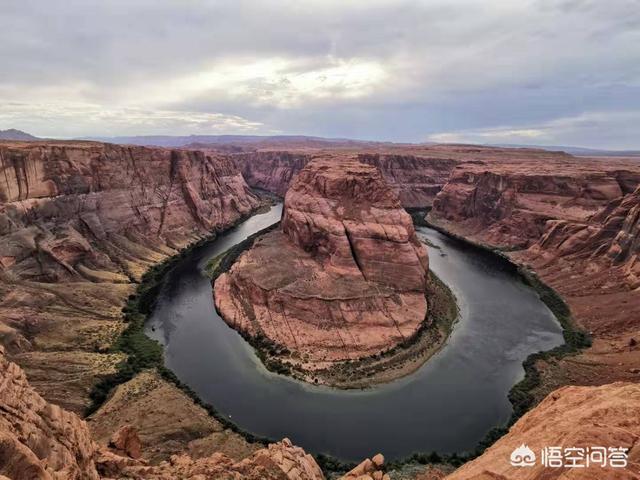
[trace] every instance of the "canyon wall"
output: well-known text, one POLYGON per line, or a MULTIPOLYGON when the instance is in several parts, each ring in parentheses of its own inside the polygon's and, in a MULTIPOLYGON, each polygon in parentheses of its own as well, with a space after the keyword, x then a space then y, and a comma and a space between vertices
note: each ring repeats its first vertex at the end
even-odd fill
POLYGON ((540 360, 536 363, 542 380, 532 393, 539 400, 555 388, 568 384, 597 385, 615 381, 639 381, 640 348, 636 345, 640 334, 640 303, 637 252, 640 164, 635 160, 578 158, 570 157, 551 162, 529 161, 479 162, 460 164, 437 197, 428 219, 441 228, 492 248, 502 248, 513 260, 534 272, 561 295, 570 308, 574 323, 592 335, 593 345, 576 356, 540 360))
POLYGON ((377 167, 390 186, 396 191, 404 207, 429 207, 442 187, 453 169, 458 162, 448 157, 424 157, 415 155, 391 153, 366 153, 348 152, 340 153, 323 151, 311 152, 261 151, 233 156, 249 185, 269 191, 284 197, 290 183, 295 176, 307 163, 315 158, 322 158, 339 162, 347 158, 377 167))
POLYGON ((306 369, 317 369, 335 362, 367 356, 389 349, 413 335, 425 319, 427 308, 425 292, 428 263, 426 251, 416 237, 411 218, 402 208, 397 195, 386 183, 377 168, 354 161, 315 160, 307 165, 297 176, 286 194, 281 230, 267 234, 256 241, 251 249, 240 257, 235 265, 215 281, 215 302, 224 319, 232 326, 255 337, 263 336, 294 353, 306 369))
POLYGON ((455 229, 465 235, 472 235, 489 244, 509 249, 525 248, 536 242, 541 236, 548 220, 584 221, 609 202, 631 192, 640 181, 640 169, 631 165, 625 171, 605 162, 597 163, 576 159, 573 164, 566 161, 556 164, 542 163, 537 161, 488 163, 478 162, 462 164, 455 169, 445 186, 435 199, 431 215, 434 220, 450 222, 455 229))
MULTIPOLYGON (((144 372, 118 388, 106 404, 85 423, 76 416, 89 404, 89 393, 99 379, 113 372, 125 355, 109 349, 123 328, 121 309, 143 272, 191 242, 230 225, 260 205, 237 168, 241 167, 249 184, 281 194, 311 158, 360 160, 379 168, 405 206, 428 206, 439 190, 430 219, 446 229, 489 246, 509 249, 511 258, 538 273, 569 302, 575 322, 594 334, 593 346, 577 355, 537 361, 541 384, 533 392, 537 399, 566 384, 595 385, 626 381, 599 387, 567 387, 552 393, 485 454, 453 474, 455 478, 571 478, 571 471, 509 471, 508 456, 513 448, 534 438, 567 446, 601 443, 631 448, 629 478, 638 477, 638 403, 640 316, 638 236, 640 165, 619 159, 592 160, 556 153, 468 146, 398 147, 392 152, 262 152, 229 156, 184 150, 119 146, 88 142, 1 142, 0 157, 0 342, 5 346, 0 355, 0 478, 215 478, 322 479, 315 461, 287 440, 263 449, 225 428, 185 394, 154 372, 144 372), (130 422, 140 427, 143 461, 106 448, 114 432, 130 422)), ((256 307, 255 318, 232 313, 225 317, 254 329, 258 318, 268 330, 268 315, 282 322, 269 334, 278 341, 299 349, 298 340, 315 359, 342 358, 379 351, 411 334, 423 319, 427 304, 418 292, 427 258, 414 249, 412 228, 387 191, 344 179, 338 191, 369 195, 382 205, 353 215, 338 199, 322 200, 337 183, 322 179, 312 188, 308 181, 291 196, 282 231, 263 238, 238 262, 247 273, 233 278, 233 288, 243 289, 256 307), (318 312, 331 323, 326 339, 286 325, 285 317, 317 322, 318 312), (264 259, 272 259, 276 274, 268 278, 255 274, 264 259), (317 299, 316 287, 331 295, 317 299)), ((597 468, 583 478, 608 478, 597 468)), ((245 306, 222 306, 216 297, 218 308, 236 312, 245 306)), ((373 474, 367 461, 362 471, 373 474)))
POLYGON ((0 337, 10 356, 26 370, 31 382, 47 399, 80 413, 87 406, 91 388, 101 376, 111 373, 123 356, 108 349, 123 328, 121 309, 127 296, 135 290, 135 283, 149 267, 174 254, 189 243, 229 226, 258 206, 259 202, 231 161, 193 151, 154 149, 84 142, 10 143, 0 143, 0 337))

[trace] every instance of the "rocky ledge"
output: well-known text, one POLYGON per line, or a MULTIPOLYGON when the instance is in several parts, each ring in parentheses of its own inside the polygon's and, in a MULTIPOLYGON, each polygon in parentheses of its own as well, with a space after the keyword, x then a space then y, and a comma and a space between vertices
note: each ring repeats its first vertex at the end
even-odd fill
POLYGON ((308 371, 323 369, 343 361, 359 359, 389 350, 415 335, 427 317, 427 302, 425 291, 427 284, 428 262, 426 250, 417 239, 411 218, 402 208, 398 196, 385 181, 377 168, 354 161, 339 162, 316 160, 307 165, 296 178, 286 195, 281 228, 256 240, 252 248, 243 254, 228 272, 220 276, 215 283, 215 305, 228 324, 256 339, 276 346, 290 364, 308 371))

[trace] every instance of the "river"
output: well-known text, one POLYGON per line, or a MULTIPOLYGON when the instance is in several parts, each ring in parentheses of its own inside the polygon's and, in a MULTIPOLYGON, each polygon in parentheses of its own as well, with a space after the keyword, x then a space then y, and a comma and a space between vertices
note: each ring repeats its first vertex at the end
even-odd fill
POLYGON ((561 326, 534 290, 527 286, 513 270, 494 257, 428 228, 418 227, 418 236, 436 247, 428 246, 430 267, 455 293, 460 309, 460 318, 445 346, 415 373, 391 383, 360 391, 348 391, 310 385, 266 371, 248 344, 216 314, 210 281, 201 273, 206 261, 281 218, 282 205, 276 205, 269 212, 256 215, 187 256, 168 276, 146 328, 146 334, 164 344, 166 365, 204 400, 243 429, 257 435, 277 439, 287 437, 309 452, 329 454, 342 460, 358 460, 379 452, 392 460, 418 452, 460 452, 473 449, 490 428, 506 423, 512 410, 506 394, 524 376, 522 362, 531 353, 550 349, 563 343, 561 326))

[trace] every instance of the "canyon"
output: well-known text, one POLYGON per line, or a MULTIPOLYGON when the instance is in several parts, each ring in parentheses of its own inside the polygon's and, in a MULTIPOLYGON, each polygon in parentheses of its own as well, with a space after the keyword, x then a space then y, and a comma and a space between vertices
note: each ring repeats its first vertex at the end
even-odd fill
POLYGON ((640 361, 640 351, 635 344, 640 332, 640 298, 637 281, 637 215, 640 174, 638 161, 618 159, 563 158, 552 164, 531 161, 526 164, 507 162, 467 165, 457 168, 437 198, 427 218, 431 223, 450 233, 461 236, 487 248, 498 250, 554 288, 568 305, 574 323, 592 336, 592 346, 577 355, 536 360, 536 367, 543 379, 533 392, 538 401, 555 389, 566 384, 599 385, 614 381, 638 381, 637 365, 640 361))
MULTIPOLYGON (((126 327, 122 312, 128 297, 133 294, 144 272, 154 265, 176 254, 191 243, 209 237, 233 224, 259 207, 261 202, 250 190, 232 163, 221 157, 205 156, 202 152, 128 147, 88 142, 6 142, 0 144, 0 237, 0 336, 8 357, 24 369, 31 385, 48 401, 81 415, 92 405, 92 394, 99 383, 112 377, 127 357, 115 344, 126 327)), ((177 388, 156 375, 143 375, 131 380, 131 386, 150 394, 157 393, 176 414, 171 420, 161 411, 146 416, 140 430, 148 450, 158 449, 167 455, 184 451, 188 442, 196 438, 215 434, 209 443, 229 443, 223 428, 177 388)), ((136 416, 135 405, 126 404, 113 423, 113 418, 105 417, 107 431, 99 425, 102 415, 92 424, 108 438, 122 423, 128 407, 136 416)), ((243 453, 249 448, 238 435, 236 451, 243 453)))
MULTIPOLYGON (((311 246, 320 244, 309 229, 308 210, 318 203, 314 191, 295 187, 299 174, 312 160, 320 165, 364 163, 377 168, 393 192, 393 212, 405 207, 432 208, 427 221, 448 232, 501 252, 557 290, 569 305, 574 323, 591 334, 593 345, 573 355, 537 359, 535 366, 541 378, 533 390, 536 406, 512 427, 509 433, 479 457, 452 474, 452 478, 542 478, 542 471, 508 469, 508 453, 523 442, 539 448, 544 441, 571 446, 607 441, 630 449, 627 478, 638 478, 638 405, 640 314, 638 239, 640 165, 634 159, 574 157, 560 152, 454 145, 308 147, 227 154, 206 146, 196 150, 134 147, 90 142, 28 142, 0 142, 0 339, 5 348, 0 362, 2 410, 0 416, 3 449, 0 473, 10 478, 300 478, 324 478, 314 459, 286 440, 268 447, 248 441, 214 418, 175 385, 150 369, 117 386, 103 405, 84 422, 79 417, 91 403, 91 391, 99 381, 112 375, 128 355, 113 346, 126 327, 121 311, 145 271, 193 243, 228 228, 260 207, 262 202, 250 188, 260 188, 281 195, 292 185, 291 207, 280 230, 253 247, 265 255, 285 242, 314 275, 326 269, 401 283, 411 291, 424 277, 412 273, 399 281, 376 267, 365 247, 364 268, 359 268, 342 234, 323 244, 337 252, 318 261, 311 246), (127 455, 133 451, 139 435, 142 460, 127 455), (135 426, 135 435, 122 427, 135 426)), ((345 358, 342 350, 329 343, 315 360, 345 358)), ((372 458, 352 475, 384 476, 372 458)), ((426 259, 415 253, 409 271, 426 271, 426 259)), ((407 217, 394 212, 388 221, 410 231, 407 217)), ((617 472, 588 469, 589 478, 616 478, 617 472)), ((445 474, 426 467, 413 478, 441 478, 445 474)), ((357 234, 370 231, 361 217, 353 227, 357 234)), ((554 472, 552 478, 577 478, 567 469, 554 472)), ((376 351, 381 346, 365 342, 361 355, 376 351)), ((319 223, 329 231, 336 218, 327 212, 328 223, 319 223)), ((232 269, 249 265, 250 251, 232 269)), ((381 201, 390 202, 389 188, 380 190, 381 201)))
POLYGON ((247 252, 242 254, 230 270, 215 281, 215 305, 227 323, 254 338, 264 338, 286 353, 287 363, 312 371, 330 367, 339 362, 351 361, 382 353, 413 337, 427 320, 427 300, 425 293, 427 283, 428 261, 426 250, 417 238, 411 218, 402 208, 398 197, 375 167, 355 161, 335 162, 317 159, 305 165, 290 186, 285 197, 281 228, 258 238, 247 252))

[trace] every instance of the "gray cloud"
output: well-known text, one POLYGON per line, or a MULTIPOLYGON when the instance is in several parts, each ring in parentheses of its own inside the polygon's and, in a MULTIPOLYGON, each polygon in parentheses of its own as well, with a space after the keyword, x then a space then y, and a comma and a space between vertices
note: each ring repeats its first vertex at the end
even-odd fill
POLYGON ((240 0, 234 1, 180 0, 65 0, 9 0, 0 4, 0 54, 4 61, 0 77, 0 128, 26 128, 39 135, 66 136, 111 134, 277 132, 420 142, 444 134, 466 141, 493 140, 488 134, 556 127, 552 137, 531 138, 529 143, 573 143, 610 148, 638 148, 638 128, 621 119, 637 120, 640 109, 640 0, 555 0, 495 1, 323 0, 240 0), (598 129, 576 121, 570 129, 557 127, 560 121, 573 118, 597 118, 598 129))

